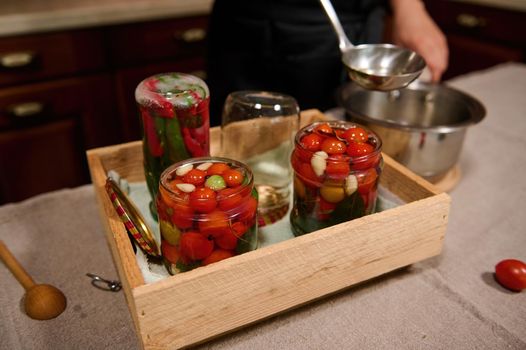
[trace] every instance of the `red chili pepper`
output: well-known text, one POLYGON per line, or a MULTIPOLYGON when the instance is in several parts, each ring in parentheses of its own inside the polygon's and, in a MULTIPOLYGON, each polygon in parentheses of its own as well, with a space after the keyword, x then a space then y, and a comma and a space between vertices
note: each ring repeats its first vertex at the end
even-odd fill
POLYGON ((147 110, 141 108, 141 113, 145 135, 146 140, 150 154, 154 157, 158 157, 162 156, 163 152, 164 152, 163 147, 158 137, 153 120, 147 110))
POLYGON ((182 129, 183 135, 183 140, 187 149, 192 156, 195 157, 199 157, 206 156, 207 152, 202 148, 201 149, 202 146, 197 140, 193 139, 188 128, 186 128, 186 127, 182 129))
POLYGON ((199 127, 197 128, 193 128, 189 129, 192 138, 199 142, 202 146, 203 149, 208 149, 209 147, 209 123, 208 119, 205 119, 203 124, 199 127))
POLYGON ((198 95, 196 91, 191 90, 187 92, 195 99, 195 102, 190 109, 191 110, 191 114, 195 115, 199 111, 202 100, 200 96, 198 95))
POLYGON ((144 85, 151 91, 156 91, 157 89, 156 85, 158 82, 159 81, 155 78, 150 78, 144 82, 144 85))
POLYGON ((158 117, 169 118, 174 118, 175 114, 174 112, 172 103, 167 100, 163 97, 162 96, 158 96, 157 98, 156 96, 156 101, 159 105, 155 104, 152 107, 158 117))

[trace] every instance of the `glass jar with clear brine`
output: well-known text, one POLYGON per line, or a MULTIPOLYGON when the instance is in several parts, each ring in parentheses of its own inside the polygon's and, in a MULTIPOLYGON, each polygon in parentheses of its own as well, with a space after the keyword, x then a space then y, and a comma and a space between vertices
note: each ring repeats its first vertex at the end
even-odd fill
POLYGON ((257 245, 257 193, 254 188, 253 175, 249 168, 242 163, 231 159, 215 157, 190 158, 177 163, 164 170, 161 176, 156 203, 162 240, 161 249, 164 262, 169 272, 173 274, 186 271, 256 249, 257 245))
POLYGON ((291 157, 291 161, 294 171, 294 183, 293 206, 290 217, 293 233, 298 236, 370 214, 374 211, 377 195, 377 190, 379 179, 383 166, 383 161, 381 153, 381 140, 375 133, 358 124, 345 121, 329 121, 313 123, 301 129, 297 134, 295 140, 295 147, 291 157))

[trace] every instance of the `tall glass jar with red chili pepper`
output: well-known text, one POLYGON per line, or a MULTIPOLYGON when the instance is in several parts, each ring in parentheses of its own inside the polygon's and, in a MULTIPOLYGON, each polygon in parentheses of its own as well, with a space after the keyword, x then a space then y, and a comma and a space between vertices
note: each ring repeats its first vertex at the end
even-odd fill
POLYGON ((247 166, 237 161, 225 158, 212 157, 194 158, 174 164, 162 173, 156 202, 162 239, 161 248, 163 259, 168 270, 172 274, 186 271, 256 249, 257 245, 257 192, 254 187, 253 175, 247 166))
POLYGON ((311 232, 366 215, 374 211, 377 194, 378 181, 382 170, 383 164, 381 153, 381 140, 375 133, 358 124, 344 121, 315 122, 301 129, 297 134, 295 140, 295 148, 290 159, 294 170, 294 184, 293 207, 290 218, 293 231, 296 236, 311 232))
MULTIPOLYGON (((147 185, 152 198, 156 196, 161 172, 173 163, 193 157, 209 156, 209 90, 205 82, 196 76, 180 73, 163 73, 146 78, 136 87, 135 96, 142 121, 143 131, 143 144, 144 168, 147 185)), ((156 217, 155 206, 151 205, 152 214, 156 217)))

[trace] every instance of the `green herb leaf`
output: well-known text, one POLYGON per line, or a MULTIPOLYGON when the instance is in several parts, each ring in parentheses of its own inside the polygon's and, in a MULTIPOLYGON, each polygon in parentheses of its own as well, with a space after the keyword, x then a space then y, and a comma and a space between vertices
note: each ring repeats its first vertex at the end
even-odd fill
POLYGON ((341 201, 330 215, 329 225, 334 225, 364 216, 365 208, 363 200, 357 190, 351 196, 347 197, 342 201, 341 201))
POLYGON ((164 135, 167 146, 167 150, 166 154, 168 154, 168 159, 166 159, 166 166, 182 160, 190 158, 190 156, 186 148, 183 140, 178 118, 176 117, 172 119, 165 119, 165 126, 166 130, 164 135))
POLYGON ((189 271, 198 267, 201 266, 201 261, 195 261, 188 264, 185 264, 183 263, 179 260, 176 264, 176 268, 182 272, 184 272, 189 271))

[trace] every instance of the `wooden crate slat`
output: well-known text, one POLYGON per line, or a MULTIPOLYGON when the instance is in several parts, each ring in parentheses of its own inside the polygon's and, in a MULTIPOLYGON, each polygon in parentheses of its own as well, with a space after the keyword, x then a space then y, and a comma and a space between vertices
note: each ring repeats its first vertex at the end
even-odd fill
MULTIPOLYGON (((325 296, 377 276, 439 254, 443 245, 450 205, 450 197, 384 154, 385 165, 380 183, 408 204, 357 219, 289 240, 149 284, 145 284, 126 232, 105 191, 104 186, 107 171, 113 169, 129 181, 144 181, 141 140, 125 144, 101 148, 88 151, 88 160, 100 210, 110 246, 142 346, 149 349, 179 348, 199 343, 325 296)), ((318 110, 302 111, 303 125, 326 118, 318 110)), ((220 142, 220 128, 210 129, 211 153, 218 154, 220 142)))

